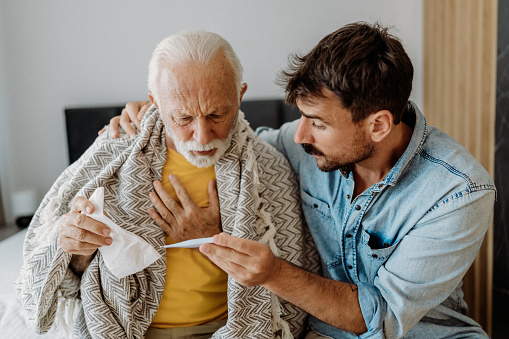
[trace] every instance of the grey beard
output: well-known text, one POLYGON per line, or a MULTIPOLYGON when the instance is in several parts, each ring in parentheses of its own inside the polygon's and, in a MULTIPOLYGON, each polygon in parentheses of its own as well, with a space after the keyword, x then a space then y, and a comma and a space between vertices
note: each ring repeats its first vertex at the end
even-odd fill
POLYGON ((163 120, 163 121, 167 135, 173 140, 177 152, 185 157, 188 162, 195 166, 200 168, 209 167, 215 164, 224 154, 230 146, 233 135, 237 129, 238 113, 237 116, 228 135, 225 139, 214 139, 205 145, 200 144, 194 140, 184 141, 177 137, 169 125, 163 120), (203 156, 193 154, 192 151, 206 151, 216 149, 216 151, 213 155, 203 156))

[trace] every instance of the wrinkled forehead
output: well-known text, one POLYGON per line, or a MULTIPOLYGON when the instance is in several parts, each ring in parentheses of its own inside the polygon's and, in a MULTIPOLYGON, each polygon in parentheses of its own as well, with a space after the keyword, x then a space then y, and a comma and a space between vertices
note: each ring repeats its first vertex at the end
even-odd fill
POLYGON ((162 105, 167 106, 192 106, 196 105, 205 106, 229 106, 237 104, 239 99, 238 87, 232 70, 228 63, 220 59, 213 61, 207 65, 199 64, 195 62, 190 62, 174 65, 170 65, 165 71, 161 72, 157 88, 157 95, 162 105))

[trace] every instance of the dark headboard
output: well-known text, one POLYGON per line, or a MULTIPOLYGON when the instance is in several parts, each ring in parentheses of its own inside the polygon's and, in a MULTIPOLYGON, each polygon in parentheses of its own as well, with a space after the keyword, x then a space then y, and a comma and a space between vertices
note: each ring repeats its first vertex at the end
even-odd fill
MULTIPOLYGON (((71 164, 78 159, 83 153, 95 140, 98 132, 103 126, 108 124, 111 118, 120 114, 125 105, 120 106, 92 107, 64 108, 68 141, 69 161, 71 164)), ((283 100, 246 100, 241 103, 241 108, 250 124, 253 129, 262 126, 277 128, 286 122, 292 121, 301 117, 298 109, 285 104, 283 100)))

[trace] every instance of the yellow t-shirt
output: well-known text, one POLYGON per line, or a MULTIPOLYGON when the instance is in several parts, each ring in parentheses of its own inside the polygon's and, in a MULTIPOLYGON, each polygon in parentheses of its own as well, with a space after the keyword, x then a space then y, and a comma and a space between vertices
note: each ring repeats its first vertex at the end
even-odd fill
MULTIPOLYGON (((159 307, 151 326, 161 328, 195 326, 227 317, 227 274, 219 268, 203 255, 195 250, 180 248, 166 249, 167 263, 167 274, 162 299, 159 307)), ((209 181, 215 178, 214 166, 206 168, 199 168, 192 165, 180 154, 168 148, 168 154, 162 173, 162 182, 165 188, 174 198, 178 199, 174 190, 168 178, 168 174, 174 174, 181 181, 195 203, 201 207, 207 207, 209 203, 208 188, 209 181)), ((170 237, 166 237, 166 244, 175 243, 170 237)))

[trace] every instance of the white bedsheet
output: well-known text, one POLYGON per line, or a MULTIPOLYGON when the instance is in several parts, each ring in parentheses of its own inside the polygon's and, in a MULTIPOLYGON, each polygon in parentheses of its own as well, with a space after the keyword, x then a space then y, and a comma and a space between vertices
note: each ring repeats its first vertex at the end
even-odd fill
POLYGON ((14 282, 17 277, 22 266, 22 251, 23 241, 26 233, 26 229, 0 242, 0 298, 5 296, 10 297, 14 296, 15 292, 14 282))
POLYGON ((25 316, 20 303, 15 292, 15 287, 14 283, 22 266, 22 249, 23 241, 26 233, 26 229, 0 242, 0 337, 7 339, 21 339, 44 338, 64 338, 54 333, 45 335, 37 335, 30 324, 26 321, 25 316))

